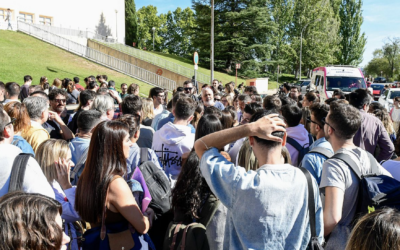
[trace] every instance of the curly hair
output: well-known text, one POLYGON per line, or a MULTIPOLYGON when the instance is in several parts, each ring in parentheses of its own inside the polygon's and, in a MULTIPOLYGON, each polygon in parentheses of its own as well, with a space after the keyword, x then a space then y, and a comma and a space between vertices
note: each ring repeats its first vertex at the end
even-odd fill
POLYGON ((40 194, 30 194, 22 192, 13 192, 5 195, 0 199, 0 211, 2 211, 2 216, 0 216, 0 235, 1 249, 19 249, 42 250, 57 250, 61 248, 63 233, 62 229, 55 220, 58 214, 62 215, 62 207, 60 203, 55 200, 40 194))

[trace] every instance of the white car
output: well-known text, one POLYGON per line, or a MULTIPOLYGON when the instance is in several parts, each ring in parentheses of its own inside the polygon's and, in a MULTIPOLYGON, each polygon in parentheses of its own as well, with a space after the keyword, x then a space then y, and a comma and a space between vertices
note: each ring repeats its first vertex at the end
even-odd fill
POLYGON ((311 79, 305 79, 303 80, 303 79, 294 84, 295 86, 300 87, 300 93, 304 95, 308 92, 308 87, 311 81, 311 79))
POLYGON ((393 99, 396 97, 400 97, 400 88, 389 88, 385 93, 381 95, 378 101, 381 104, 386 108, 389 113, 392 108, 393 108, 393 99))

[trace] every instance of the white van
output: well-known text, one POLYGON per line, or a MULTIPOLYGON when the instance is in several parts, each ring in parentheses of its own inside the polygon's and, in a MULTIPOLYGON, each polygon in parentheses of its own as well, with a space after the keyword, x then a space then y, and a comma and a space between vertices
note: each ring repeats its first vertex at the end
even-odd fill
POLYGON ((320 95, 321 102, 323 102, 327 99, 332 97, 334 90, 340 89, 346 94, 360 88, 366 89, 366 85, 362 71, 358 68, 353 66, 344 66, 340 65, 336 66, 334 65, 330 65, 325 67, 319 67, 314 69, 311 80, 310 87, 311 90, 317 90, 320 95))

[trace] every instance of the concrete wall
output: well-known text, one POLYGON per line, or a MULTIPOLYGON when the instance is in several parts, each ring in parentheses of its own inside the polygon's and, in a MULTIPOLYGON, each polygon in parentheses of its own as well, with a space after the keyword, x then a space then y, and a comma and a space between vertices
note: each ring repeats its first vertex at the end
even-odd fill
POLYGON ((160 71, 158 70, 162 70, 162 76, 175 81, 177 83, 177 87, 179 86, 183 86, 183 82, 187 80, 190 80, 190 78, 186 77, 165 69, 149 63, 147 62, 126 54, 114 49, 98 43, 97 42, 92 40, 88 40, 88 47, 95 49, 103 53, 122 60, 154 73, 156 73, 160 71))
MULTIPOLYGON (((125 0, 115 0, 111 1, 107 0, 70 0, 66 1, 46 0, 0 0, 0 9, 5 9, 10 8, 12 12, 12 22, 16 21, 20 13, 27 13, 33 15, 33 23, 38 24, 40 16, 48 17, 52 19, 52 26, 67 28, 77 29, 94 32, 96 27, 99 23, 101 13, 103 13, 105 18, 105 24, 111 29, 112 37, 118 36, 118 42, 124 42, 125 34, 125 0)), ((0 28, 7 28, 6 24, 2 18, 0 18, 0 28)), ((16 23, 13 29, 16 30, 16 23)))

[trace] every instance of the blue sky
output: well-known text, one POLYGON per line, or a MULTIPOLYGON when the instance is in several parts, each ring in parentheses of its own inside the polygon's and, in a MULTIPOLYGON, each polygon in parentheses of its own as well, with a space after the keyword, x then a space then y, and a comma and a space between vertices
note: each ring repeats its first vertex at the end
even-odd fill
MULTIPOLYGON (((361 66, 365 66, 372 58, 372 54, 375 49, 382 47, 384 40, 388 37, 400 37, 400 0, 363 0, 363 10, 364 22, 362 26, 362 31, 367 35, 367 42, 361 66)), ((179 7, 184 8, 191 7, 191 0, 135 0, 137 10, 143 6, 152 5, 157 7, 159 13, 166 13, 170 10, 172 11, 179 7)))

